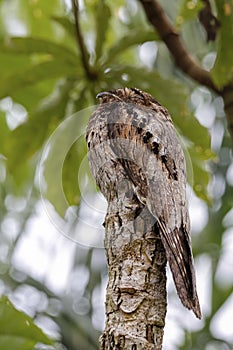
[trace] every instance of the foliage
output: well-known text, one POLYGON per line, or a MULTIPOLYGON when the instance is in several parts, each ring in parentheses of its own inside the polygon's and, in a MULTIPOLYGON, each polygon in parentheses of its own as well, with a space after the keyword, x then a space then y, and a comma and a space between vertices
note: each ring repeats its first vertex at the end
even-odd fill
POLYGON ((29 350, 34 349, 37 343, 45 344, 50 345, 46 348, 55 349, 51 346, 54 343, 35 325, 30 317, 23 313, 15 309, 14 307, 7 297, 3 296, 0 300, 0 343, 1 349, 9 350, 13 348, 16 350, 29 350))
MULTIPOLYGON (((78 113, 74 119, 68 119, 75 113, 96 104, 95 96, 99 91, 125 86, 135 86, 149 92, 169 110, 187 154, 188 180, 204 206, 212 204, 208 211, 209 222, 192 240, 196 256, 207 255, 213 266, 211 275, 212 295, 212 304, 210 313, 204 317, 203 326, 199 331, 189 335, 187 327, 182 327, 186 335, 180 348, 187 349, 193 344, 192 349, 203 349, 216 340, 211 330, 211 322, 231 294, 232 285, 222 286, 216 276, 220 265, 225 233, 224 218, 232 207, 232 200, 229 194, 232 190, 232 181, 228 180, 232 162, 229 139, 219 97, 197 85, 181 73, 175 66, 164 44, 147 21, 138 1, 88 1, 80 2, 79 24, 86 54, 80 50, 72 7, 69 2, 60 0, 52 1, 1 0, 0 5, 0 99, 0 193, 2 202, 1 223, 9 222, 9 218, 16 223, 17 231, 13 239, 9 235, 9 228, 2 232, 2 247, 7 247, 7 253, 0 263, 4 294, 22 283, 12 276, 12 260, 18 245, 25 235, 25 227, 35 213, 35 208, 40 199, 39 189, 42 191, 43 198, 51 203, 61 217, 68 218, 71 208, 78 212, 85 203, 78 181, 78 174, 84 165, 86 150, 84 134, 90 111, 78 113), (11 198, 24 201, 23 209, 17 211, 8 204, 11 198), (214 118, 197 118, 198 110, 212 109, 214 118), (60 161, 63 169, 56 167, 60 161), (45 161, 40 161, 44 153, 45 161)), ((202 1, 188 1, 178 0, 171 5, 167 0, 162 5, 172 19, 191 53, 209 69, 217 87, 222 88, 232 79, 233 66, 232 35, 233 11, 231 1, 211 1, 213 7, 221 23, 216 42, 206 43, 205 33, 197 18, 197 14, 203 6, 202 1)), ((96 285, 101 286, 103 275, 103 267, 91 272, 91 259, 96 250, 79 247, 80 258, 73 260, 73 270, 85 265, 92 275, 83 292, 92 306, 85 313, 88 330, 81 326, 85 318, 79 318, 72 309, 75 297, 71 292, 66 305, 65 317, 60 311, 55 316, 49 315, 60 326, 61 342, 69 349, 76 349, 74 338, 82 343, 83 349, 94 349, 98 331, 90 329, 94 305, 92 299, 96 285)), ((38 341, 46 343, 46 338, 33 336, 34 344, 38 341)), ((50 292, 43 283, 40 287, 50 299, 50 292)), ((88 184, 92 181, 88 173, 81 179, 88 184)), ((17 340, 12 339, 12 348, 17 348, 17 340)), ((225 340, 219 339, 219 344, 223 344, 225 340)), ((75 223, 71 220, 69 228, 75 223)))
POLYGON ((228 50, 229 39, 230 41, 232 37, 233 27, 233 6, 227 0, 222 2, 216 2, 216 4, 221 25, 220 27, 217 50, 218 54, 213 68, 211 72, 214 81, 219 88, 221 88, 232 79, 232 69, 233 55, 232 50, 228 50))

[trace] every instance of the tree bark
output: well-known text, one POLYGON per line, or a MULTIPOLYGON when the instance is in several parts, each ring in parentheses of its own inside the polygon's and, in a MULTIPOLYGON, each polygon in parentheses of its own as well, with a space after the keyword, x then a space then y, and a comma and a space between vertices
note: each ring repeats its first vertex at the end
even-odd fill
POLYGON ((133 193, 129 183, 124 178, 117 191, 110 200, 105 223, 106 230, 105 245, 108 262, 109 274, 109 278, 106 295, 106 314, 107 318, 105 330, 100 340, 100 350, 127 349, 132 349, 157 350, 162 349, 163 331, 165 323, 166 305, 166 257, 164 249, 159 236, 157 226, 150 225, 154 220, 146 208, 145 208, 130 195, 133 193), (135 219, 135 215, 139 212, 143 213, 135 219))

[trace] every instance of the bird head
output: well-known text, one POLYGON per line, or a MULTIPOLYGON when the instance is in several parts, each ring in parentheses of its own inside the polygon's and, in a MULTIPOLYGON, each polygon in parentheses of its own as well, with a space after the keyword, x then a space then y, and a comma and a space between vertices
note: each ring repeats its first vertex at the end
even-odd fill
POLYGON ((105 103, 116 102, 134 103, 139 105, 150 106, 150 107, 154 104, 158 105, 159 103, 148 93, 144 92, 139 89, 135 88, 130 88, 124 87, 126 88, 121 88, 114 90, 107 91, 98 93, 96 97, 99 99, 101 104, 105 103))

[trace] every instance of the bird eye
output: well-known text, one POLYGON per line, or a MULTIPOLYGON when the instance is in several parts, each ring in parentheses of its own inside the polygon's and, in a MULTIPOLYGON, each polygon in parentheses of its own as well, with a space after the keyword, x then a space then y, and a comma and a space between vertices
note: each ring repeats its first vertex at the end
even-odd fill
POLYGON ((144 96, 141 91, 135 88, 131 88, 132 91, 136 94, 137 98, 142 99, 140 100, 144 101, 144 96))

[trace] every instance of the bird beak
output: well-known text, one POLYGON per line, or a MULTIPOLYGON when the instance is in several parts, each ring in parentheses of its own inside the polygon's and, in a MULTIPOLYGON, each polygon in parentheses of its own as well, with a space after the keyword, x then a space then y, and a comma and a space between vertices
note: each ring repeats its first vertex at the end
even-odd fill
POLYGON ((100 99, 107 95, 110 96, 114 96, 114 94, 109 92, 101 92, 97 94, 96 97, 96 98, 100 99))
POLYGON ((109 92, 101 92, 97 94, 96 98, 99 99, 100 103, 104 103, 108 97, 108 96, 112 96, 113 95, 109 92))
POLYGON ((118 100, 122 101, 117 95, 110 91, 105 91, 107 92, 101 92, 97 94, 96 99, 97 97, 100 101, 100 103, 109 102, 110 102, 110 100, 111 96, 114 100, 118 100))

